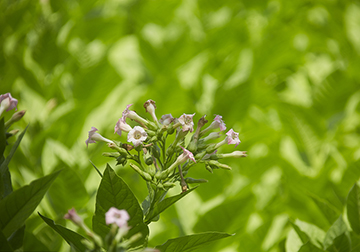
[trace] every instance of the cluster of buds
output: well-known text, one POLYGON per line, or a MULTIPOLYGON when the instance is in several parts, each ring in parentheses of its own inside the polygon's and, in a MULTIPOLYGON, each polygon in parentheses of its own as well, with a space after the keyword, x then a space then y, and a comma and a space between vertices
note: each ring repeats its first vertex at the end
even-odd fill
POLYGON ((97 133, 97 129, 93 127, 89 132, 89 137, 86 141, 86 144, 98 141, 106 142, 111 149, 116 151, 103 153, 104 156, 112 157, 116 159, 118 164, 125 165, 129 160, 133 161, 130 165, 141 177, 149 183, 154 190, 160 189, 166 191, 175 185, 178 181, 183 191, 186 191, 189 183, 200 183, 207 181, 203 179, 195 179, 186 177, 189 170, 195 163, 203 163, 206 169, 212 173, 214 169, 221 168, 231 170, 230 166, 219 162, 220 159, 232 157, 246 157, 246 151, 235 151, 231 153, 219 154, 218 149, 224 145, 235 145, 236 148, 240 143, 239 134, 232 129, 226 131, 226 126, 220 115, 216 115, 213 121, 208 127, 204 128, 207 122, 205 114, 199 119, 195 131, 193 118, 196 114, 183 114, 179 118, 175 118, 170 114, 163 115, 158 121, 155 111, 156 107, 154 100, 149 100, 144 103, 144 108, 151 116, 152 121, 142 117, 132 110, 130 110, 131 104, 126 107, 115 126, 114 132, 121 136, 125 132, 127 135, 126 143, 108 139, 97 133), (175 134, 171 143, 167 144, 168 136, 175 134), (221 138, 225 131, 222 141, 213 144, 214 139, 221 138), (132 127, 127 121, 135 121, 138 125, 132 127), (185 144, 185 138, 190 139, 189 143, 185 144), (189 133, 193 133, 191 137, 186 137, 189 133))
MULTIPOLYGON (((13 109, 17 111, 17 108, 18 100, 12 97, 10 93, 5 93, 7 94, 1 94, 0 97, 0 118, 4 112, 8 112, 13 109)), ((10 126, 21 119, 24 115, 26 111, 22 110, 23 111, 16 112, 14 113, 8 121, 6 121, 4 126, 6 131, 10 126)), ((6 133, 7 138, 13 136, 19 132, 19 130, 15 129, 17 130, 13 130, 6 133)))
MULTIPOLYGON (((105 214, 105 221, 107 225, 111 225, 110 230, 106 237, 104 244, 100 236, 95 233, 88 228, 81 217, 79 216, 74 208, 70 209, 67 214, 65 214, 64 218, 72 221, 76 225, 85 231, 85 232, 92 242, 88 240, 84 240, 83 242, 87 247, 91 251, 103 251, 101 248, 105 246, 109 252, 126 251, 130 248, 133 243, 137 241, 141 237, 141 233, 137 233, 129 238, 125 238, 131 228, 127 225, 130 218, 128 213, 125 209, 120 210, 112 206, 105 214)), ((134 251, 138 252, 160 252, 154 249, 148 248, 136 250, 134 251)))

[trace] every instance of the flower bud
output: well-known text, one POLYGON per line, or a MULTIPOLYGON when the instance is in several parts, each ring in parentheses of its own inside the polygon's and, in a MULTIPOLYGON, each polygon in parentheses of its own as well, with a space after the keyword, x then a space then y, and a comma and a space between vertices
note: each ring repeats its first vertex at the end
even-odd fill
POLYGON ((144 180, 148 181, 152 181, 152 179, 151 175, 146 172, 142 171, 139 167, 134 164, 131 163, 130 166, 132 168, 138 173, 139 173, 139 174, 144 180))
POLYGON ((146 164, 147 165, 152 165, 153 163, 153 158, 150 152, 145 148, 143 148, 143 157, 144 161, 146 164))
POLYGON ((5 123, 5 127, 6 129, 8 128, 14 123, 20 120, 24 115, 26 111, 24 110, 17 112, 13 114, 11 118, 5 123))
POLYGON ((190 184, 197 183, 206 183, 209 181, 205 179, 195 179, 190 177, 186 177, 188 178, 185 178, 185 181, 190 184))
POLYGON ((150 99, 144 103, 144 107, 147 113, 148 112, 150 114, 155 122, 158 122, 157 118, 155 114, 155 112, 156 106, 154 101, 150 99))

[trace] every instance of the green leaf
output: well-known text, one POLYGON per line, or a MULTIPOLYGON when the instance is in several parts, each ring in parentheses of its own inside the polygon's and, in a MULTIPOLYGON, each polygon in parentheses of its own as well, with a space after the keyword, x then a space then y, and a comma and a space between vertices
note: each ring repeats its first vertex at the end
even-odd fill
POLYGON ((301 230, 295 223, 291 222, 292 225, 295 231, 299 237, 301 239, 302 243, 307 243, 309 240, 309 238, 307 234, 302 231, 301 230))
POLYGON ((305 222, 301 221, 297 219, 294 223, 292 221, 291 223, 294 229, 301 241, 304 245, 310 242, 312 246, 313 245, 315 244, 318 248, 322 248, 322 241, 323 241, 325 237, 325 233, 323 230, 316 226, 312 224, 305 222))
POLYGON ((86 246, 82 243, 82 240, 86 240, 86 238, 75 232, 55 223, 52 219, 46 217, 38 213, 41 218, 52 228, 60 235, 62 236, 69 245, 73 247, 78 251, 82 252, 87 250, 86 246))
POLYGON ((178 195, 166 198, 162 201, 160 202, 156 205, 155 206, 153 210, 146 218, 145 223, 148 224, 152 221, 151 220, 157 216, 166 209, 188 194, 192 191, 196 189, 198 187, 193 187, 195 188, 192 188, 183 193, 178 194, 178 195))
POLYGON ((23 137, 28 127, 28 125, 24 130, 19 136, 13 146, 9 154, 3 162, 1 163, 0 168, 0 177, 1 175, 0 184, 0 199, 4 198, 12 192, 11 177, 8 169, 8 165, 10 162, 23 137))
POLYGON ((350 225, 352 229, 355 233, 360 234, 360 188, 359 186, 356 182, 353 187, 351 189, 348 195, 347 200, 346 206, 347 208, 347 217, 349 221, 350 225))
POLYGON ((330 224, 331 224, 337 219, 340 214, 340 212, 331 204, 325 200, 313 195, 311 196, 310 196, 323 214, 330 224))
POLYGON ((313 245, 310 241, 306 243, 302 246, 301 247, 298 252, 320 252, 325 251, 321 249, 314 245, 313 245))
POLYGON ((230 234, 218 232, 207 232, 203 233, 191 235, 180 237, 174 239, 170 239, 163 244, 155 247, 158 249, 162 252, 189 252, 198 247, 210 242, 231 236, 230 234))
MULTIPOLYGON (((341 214, 340 216, 329 229, 326 234, 326 236, 323 243, 325 249, 326 249, 335 244, 335 239, 340 236, 344 234, 347 230, 347 228, 345 222, 344 223, 343 219, 341 214)), ((339 244, 339 241, 338 242, 339 244)))
POLYGON ((0 251, 4 251, 6 252, 13 251, 13 249, 7 240, 7 239, 1 231, 0 232, 0 251))
POLYGON ((346 235, 348 234, 344 233, 334 239, 333 243, 329 248, 328 246, 327 251, 334 252, 340 252, 338 251, 345 252, 350 252, 351 250, 351 243, 350 238, 346 235))
POLYGON ((60 171, 54 173, 33 181, 30 185, 25 186, 15 191, 2 200, 0 202, 0 228, 3 232, 6 237, 9 237, 11 234, 22 226, 27 218, 31 215, 42 199, 44 195, 52 183, 58 175, 60 171))
POLYGON ((22 226, 22 227, 17 230, 10 236, 8 240, 10 244, 14 250, 21 248, 23 244, 25 229, 25 225, 22 226))
POLYGON ((3 157, 6 146, 6 133, 4 125, 4 118, 5 117, 1 118, 0 123, 0 158, 3 157))
POLYGON ((96 197, 96 207, 95 214, 93 218, 93 230, 104 239, 110 230, 110 226, 106 225, 105 220, 105 213, 112 207, 120 209, 124 209, 129 213, 130 217, 128 224, 131 228, 127 236, 128 238, 139 232, 143 235, 138 241, 132 244, 133 247, 146 245, 149 232, 148 226, 143 223, 143 212, 136 198, 126 183, 119 177, 115 173, 111 167, 107 165, 102 178, 96 197))
POLYGON ((67 211, 73 207, 76 209, 80 209, 88 202, 89 198, 88 194, 83 183, 76 172, 70 168, 64 168, 49 190, 48 193, 49 199, 54 209, 58 214, 62 214, 67 211), (71 195, 71 197, 68 196, 71 195))

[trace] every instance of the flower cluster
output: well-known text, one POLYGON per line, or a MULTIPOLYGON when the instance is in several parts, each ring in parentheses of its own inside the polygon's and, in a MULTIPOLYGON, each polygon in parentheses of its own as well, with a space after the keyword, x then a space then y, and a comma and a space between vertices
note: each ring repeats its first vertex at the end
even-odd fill
POLYGON ((155 189, 161 189, 165 191, 174 186, 176 182, 179 182, 183 191, 186 191, 189 183, 193 182, 198 183, 206 181, 189 178, 185 178, 190 168, 197 163, 203 163, 208 171, 213 172, 213 169, 232 169, 227 165, 219 162, 220 159, 231 157, 246 157, 246 151, 235 151, 231 153, 220 154, 217 150, 224 145, 235 145, 236 148, 240 143, 239 134, 232 129, 226 131, 227 128, 221 116, 217 114, 208 127, 203 128, 208 122, 204 116, 199 119, 195 128, 194 119, 195 113, 191 114, 183 114, 176 119, 170 114, 165 114, 158 120, 155 112, 156 106, 154 100, 149 100, 144 103, 145 111, 151 115, 151 120, 146 119, 129 108, 133 105, 127 105, 121 116, 115 125, 114 132, 121 136, 125 133, 127 134, 126 143, 110 140, 100 135, 95 127, 90 130, 86 144, 98 141, 106 142, 110 148, 116 151, 103 153, 104 156, 116 158, 118 164, 125 165, 129 160, 134 162, 129 165, 155 189), (212 143, 214 139, 221 138, 224 132, 226 132, 222 140, 217 143, 212 143), (189 143, 185 143, 185 136, 192 134, 189 143), (171 143, 167 143, 169 136, 175 134, 171 143), (135 121, 137 125, 132 127, 130 121, 135 121))

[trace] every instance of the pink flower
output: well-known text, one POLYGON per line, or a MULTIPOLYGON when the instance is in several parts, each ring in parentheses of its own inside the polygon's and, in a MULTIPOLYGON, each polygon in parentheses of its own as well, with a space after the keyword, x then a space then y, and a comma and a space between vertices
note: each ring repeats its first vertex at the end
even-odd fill
POLYGON ((173 116, 170 114, 166 114, 164 115, 163 115, 159 121, 162 124, 166 126, 172 123, 174 120, 173 116))
POLYGON ((239 133, 234 132, 233 129, 231 129, 226 133, 227 137, 226 138, 227 144, 235 144, 235 147, 237 147, 241 141, 239 139, 239 133))
POLYGON ((116 133, 120 136, 121 136, 121 132, 123 131, 128 132, 132 130, 131 126, 127 124, 124 117, 121 117, 116 124, 114 130, 114 134, 116 133))
POLYGON ((193 117, 195 114, 195 113, 193 114, 184 114, 177 120, 181 123, 182 127, 182 130, 185 131, 190 130, 191 133, 193 130, 194 123, 193 122, 193 117))
POLYGON ((127 211, 125 210, 120 210, 114 207, 112 207, 106 212, 105 216, 106 224, 108 225, 114 223, 120 228, 125 227, 127 227, 127 223, 130 218, 130 217, 127 211))
POLYGON ((211 130, 215 129, 220 128, 220 132, 224 131, 226 128, 226 126, 223 120, 222 121, 222 116, 218 115, 216 115, 213 122, 205 129, 202 131, 201 132, 202 135, 206 133, 211 130))
POLYGON ((181 146, 179 146, 183 149, 183 153, 177 158, 176 162, 179 164, 181 164, 185 162, 189 159, 190 159, 194 162, 196 163, 196 161, 192 152, 189 151, 181 146))
POLYGON ((93 126, 89 132, 88 137, 88 138, 85 142, 88 147, 89 142, 90 143, 96 143, 96 141, 100 141, 109 143, 113 143, 114 142, 110 140, 105 138, 101 135, 98 133, 95 132, 99 130, 98 129, 94 127, 93 126))
POLYGON ((222 116, 218 115, 215 116, 217 117, 215 117, 213 122, 212 123, 216 128, 218 127, 220 128, 220 132, 226 130, 226 126, 223 120, 222 121, 222 116))
POLYGON ((74 222, 75 224, 80 225, 84 222, 83 221, 80 216, 79 216, 74 208, 73 208, 69 210, 68 209, 68 213, 64 215, 64 219, 68 219, 74 222))
POLYGON ((1 115, 3 111, 9 111, 15 108, 15 112, 17 109, 17 103, 18 103, 17 99, 12 98, 11 94, 9 93, 4 94, 0 95, 0 115, 1 115))
POLYGON ((136 148, 138 146, 147 139, 147 134, 143 128, 139 126, 135 126, 128 134, 127 139, 128 142, 132 142, 136 148))

